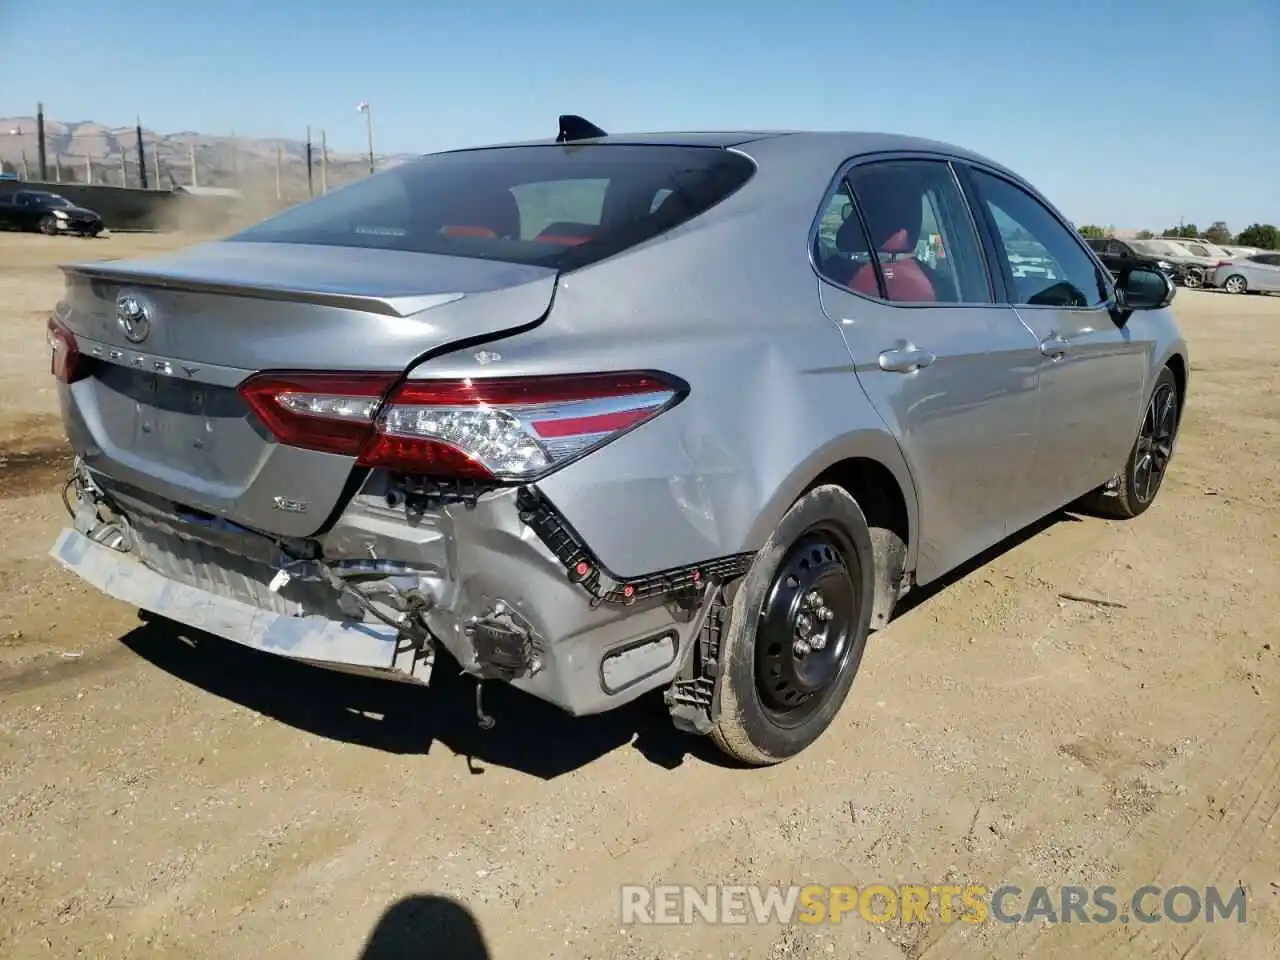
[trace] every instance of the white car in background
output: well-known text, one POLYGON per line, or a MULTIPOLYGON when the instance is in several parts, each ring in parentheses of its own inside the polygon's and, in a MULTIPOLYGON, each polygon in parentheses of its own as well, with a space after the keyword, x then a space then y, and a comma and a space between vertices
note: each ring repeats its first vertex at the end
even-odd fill
POLYGON ((1135 246, 1140 245, 1142 250, 1150 255, 1172 262, 1179 266, 1182 284, 1189 288, 1201 288, 1219 264, 1229 259, 1226 255, 1215 256, 1204 246, 1204 242, 1197 239, 1163 237, 1132 242, 1135 246), (1197 250, 1191 249, 1192 245, 1197 246, 1197 250))
POLYGON ((1263 251, 1252 255, 1227 262, 1218 267, 1211 281, 1213 286, 1218 287, 1231 294, 1256 293, 1280 293, 1280 253, 1263 251))
POLYGON ((1254 256, 1260 253, 1264 253, 1268 252, 1259 248, 1231 245, 1221 247, 1230 254, 1231 259, 1236 259, 1254 256))

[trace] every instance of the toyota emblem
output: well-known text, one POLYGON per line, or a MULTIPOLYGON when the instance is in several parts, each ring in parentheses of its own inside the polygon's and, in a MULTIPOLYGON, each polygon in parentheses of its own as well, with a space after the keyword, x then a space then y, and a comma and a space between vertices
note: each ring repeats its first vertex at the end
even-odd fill
POLYGON ((116 318, 119 326, 128 340, 133 343, 140 343, 146 339, 151 331, 152 321, 152 311, 146 302, 136 295, 123 293, 116 301, 116 318))

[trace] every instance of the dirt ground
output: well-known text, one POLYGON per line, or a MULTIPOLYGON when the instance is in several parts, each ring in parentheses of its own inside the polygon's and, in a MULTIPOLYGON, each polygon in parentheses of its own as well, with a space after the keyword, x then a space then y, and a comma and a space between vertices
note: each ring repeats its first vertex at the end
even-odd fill
MULTIPOLYGON (((476 730, 468 686, 457 679, 426 690, 330 674, 206 639, 181 639, 75 582, 45 557, 64 517, 56 489, 67 468, 49 380, 43 318, 60 293, 56 260, 118 257, 177 244, 172 236, 119 236, 93 241, 0 234, 0 957, 356 957, 388 908, 408 897, 447 897, 472 915, 493 958, 1143 957, 1248 959, 1280 954, 1280 505, 1275 478, 1280 410, 1280 299, 1180 291, 1175 305, 1193 350, 1191 396, 1179 450, 1157 506, 1135 522, 1115 523, 1061 514, 925 598, 873 639, 852 696, 834 728, 797 761, 767 770, 728 769, 706 742, 675 734, 656 699, 606 717, 575 721, 510 692, 487 698, 497 729, 476 730), (1247 923, 872 925, 851 915, 838 925, 621 926, 619 885, 685 883, 1112 884, 1122 899, 1142 884, 1244 887, 1247 923), (1118 607, 1062 599, 1062 592, 1105 599, 1118 607)), ((385 928, 415 957, 457 956, 463 914, 413 901, 388 915, 385 928)))

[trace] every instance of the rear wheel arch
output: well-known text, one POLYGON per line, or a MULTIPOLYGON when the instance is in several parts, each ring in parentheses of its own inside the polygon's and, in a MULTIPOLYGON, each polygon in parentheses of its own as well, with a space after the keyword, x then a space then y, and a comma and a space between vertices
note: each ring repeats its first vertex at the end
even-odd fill
POLYGON ((813 480, 805 491, 827 484, 834 484, 846 490, 862 509, 870 529, 875 561, 874 579, 875 589, 871 618, 871 630, 887 625, 899 595, 903 574, 907 571, 909 547, 913 544, 911 514, 908 510, 906 494, 894 473, 878 460, 865 457, 850 457, 832 464, 813 480))
POLYGON ((1188 375, 1188 368, 1186 358, 1180 353, 1172 353, 1164 365, 1170 369, 1174 376, 1176 385, 1179 416, 1185 407, 1188 375))
POLYGON ((788 480, 777 489, 758 519, 752 533, 752 544, 764 543, 790 508, 808 492, 819 486, 833 484, 845 489, 859 505, 867 520, 875 556, 875 592, 871 620, 872 630, 886 626, 897 599, 903 574, 915 568, 914 548, 918 540, 916 498, 909 471, 895 440, 887 434, 870 433, 851 437, 820 453, 794 471, 788 480))

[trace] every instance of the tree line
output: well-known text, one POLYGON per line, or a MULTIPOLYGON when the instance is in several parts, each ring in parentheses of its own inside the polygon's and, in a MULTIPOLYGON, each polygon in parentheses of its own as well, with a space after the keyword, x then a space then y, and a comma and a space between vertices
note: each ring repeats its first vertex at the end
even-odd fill
MULTIPOLYGON (((1142 230, 1136 235, 1136 239, 1151 239, 1157 236, 1172 238, 1199 239, 1220 245, 1235 245, 1270 250, 1280 249, 1280 228, 1270 224, 1254 223, 1234 236, 1224 221, 1215 221, 1210 227, 1202 231, 1194 224, 1186 224, 1168 228, 1158 235, 1149 230, 1142 230)), ((1099 225, 1088 224, 1078 228, 1079 233, 1086 237, 1106 237, 1111 232, 1099 225)))

